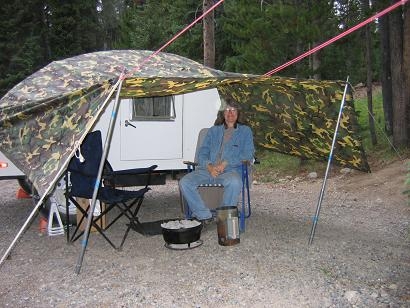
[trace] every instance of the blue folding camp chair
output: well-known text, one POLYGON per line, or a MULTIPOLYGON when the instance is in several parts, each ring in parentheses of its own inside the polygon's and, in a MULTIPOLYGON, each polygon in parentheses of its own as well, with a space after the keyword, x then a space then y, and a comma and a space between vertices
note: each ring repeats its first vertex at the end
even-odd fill
MULTIPOLYGON (((112 247, 116 249, 121 249, 126 239, 131 228, 137 229, 142 227, 138 219, 138 212, 144 199, 145 193, 149 191, 150 177, 153 171, 158 166, 154 165, 144 168, 114 171, 107 162, 105 168, 99 187, 97 198, 105 206, 97 216, 93 216, 91 225, 95 228, 112 247), (115 188, 115 180, 117 176, 122 176, 124 175, 142 177, 145 181, 144 187, 138 190, 124 190, 115 188), (119 246, 115 246, 105 232, 122 217, 126 217, 129 223, 119 246), (106 214, 116 212, 113 219, 104 227, 101 226, 101 222, 106 214), (115 209, 120 211, 113 211, 115 209)), ((79 230, 83 220, 88 217, 89 205, 84 209, 79 203, 77 198, 92 199, 93 193, 97 178, 99 166, 103 151, 102 146, 101 131, 95 131, 88 134, 84 140, 80 148, 82 157, 73 157, 69 165, 68 170, 70 177, 70 185, 66 185, 68 199, 76 206, 77 210, 81 212, 82 216, 75 229, 71 238, 71 242, 77 239, 85 232, 79 230)))
MULTIPOLYGON (((245 232, 245 219, 251 216, 250 187, 249 180, 252 176, 252 162, 248 161, 242 161, 242 180, 241 203, 238 207, 239 217, 239 227, 241 232, 245 232)), ((220 184, 206 184, 199 185, 198 190, 204 202, 211 210, 215 214, 216 208, 222 206, 223 194, 223 186, 220 184)), ((187 161, 183 162, 187 165, 187 171, 189 172, 193 171, 198 164, 197 160, 199 149, 206 135, 208 128, 204 128, 199 131, 194 162, 187 161)), ((186 218, 191 218, 191 213, 183 196, 180 189, 181 208, 186 218)))

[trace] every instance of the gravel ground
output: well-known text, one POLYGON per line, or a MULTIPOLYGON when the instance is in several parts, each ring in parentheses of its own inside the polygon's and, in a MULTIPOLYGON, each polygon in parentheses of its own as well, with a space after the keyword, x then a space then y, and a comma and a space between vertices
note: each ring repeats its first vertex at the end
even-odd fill
MULTIPOLYGON (((252 189, 252 216, 247 222, 246 232, 241 234, 240 244, 227 247, 218 245, 216 225, 206 226, 201 235, 203 245, 194 249, 177 251, 166 248, 161 235, 147 237, 135 232, 130 233, 122 251, 115 251, 99 235, 91 234, 80 275, 74 273, 80 250, 80 243, 67 244, 64 236, 51 237, 39 234, 39 217, 35 218, 0 269, 0 306, 5 307, 285 307, 410 307, 410 290, 409 207, 403 193, 406 166, 403 162, 397 162, 369 174, 357 173, 333 174, 328 181, 313 245, 308 245, 312 217, 315 211, 323 179, 288 179, 275 183, 255 184, 252 189)), ((31 199, 15 199, 17 183, 13 181, 1 181, 0 251, 3 255, 32 209, 31 199)), ((179 217, 179 198, 176 182, 171 180, 164 186, 155 186, 148 194, 140 213, 141 221, 147 221, 179 217)), ((115 225, 109 234, 118 242, 125 225, 120 223, 115 225)))

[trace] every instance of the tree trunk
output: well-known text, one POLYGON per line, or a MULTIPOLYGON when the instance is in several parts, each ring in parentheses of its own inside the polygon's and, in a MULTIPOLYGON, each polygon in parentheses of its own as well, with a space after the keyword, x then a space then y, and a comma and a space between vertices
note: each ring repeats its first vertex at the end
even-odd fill
POLYGON ((41 13, 41 22, 43 30, 41 35, 43 46, 44 44, 44 52, 43 56, 44 60, 44 63, 48 63, 51 61, 52 57, 51 48, 49 38, 49 33, 50 23, 47 16, 48 16, 48 10, 49 8, 47 6, 41 5, 42 6, 38 8, 41 13))
MULTIPOLYGON (((372 88, 372 78, 373 73, 372 70, 372 46, 370 25, 368 25, 364 28, 365 34, 365 50, 366 72, 366 83, 367 93, 368 115, 369 127, 372 145, 377 145, 377 139, 375 130, 374 115, 373 111, 372 88)), ((366 16, 370 15, 369 9, 369 4, 368 0, 362 0, 362 6, 364 13, 365 11, 366 16)))
POLYGON ((403 38, 403 73, 404 87, 403 91, 404 95, 404 103, 407 110, 406 114, 407 116, 406 120, 407 126, 407 146, 410 147, 410 8, 407 4, 404 8, 404 15, 403 38))
MULTIPOLYGON (((203 22, 203 33, 204 55, 204 65, 213 68, 215 67, 215 51, 214 28, 214 11, 212 11, 204 17, 203 22)), ((213 0, 203 0, 203 12, 207 11, 213 4, 213 0)))
MULTIPOLYGON (((321 78, 319 71, 321 64, 321 62, 320 51, 316 51, 312 56, 312 63, 313 79, 318 80, 322 79, 321 78)), ((314 48, 315 47, 319 44, 316 43, 313 43, 314 48)))
POLYGON ((406 120, 407 108, 404 98, 403 66, 403 30, 402 9, 399 8, 390 13, 390 43, 391 61, 393 104, 393 145, 397 147, 407 145, 407 124, 406 120))
POLYGON ((382 90, 383 106, 385 123, 384 123, 386 134, 391 137, 393 133, 393 118, 392 95, 391 68, 390 63, 391 62, 390 57, 389 27, 389 15, 385 15, 380 18, 380 33, 381 55, 381 76, 382 90))

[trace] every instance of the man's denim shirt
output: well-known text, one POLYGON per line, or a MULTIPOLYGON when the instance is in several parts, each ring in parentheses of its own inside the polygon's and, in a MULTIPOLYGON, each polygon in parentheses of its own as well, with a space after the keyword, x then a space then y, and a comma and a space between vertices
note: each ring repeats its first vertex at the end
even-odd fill
MULTIPOLYGON (((255 149, 254 148, 253 137, 251 129, 245 125, 238 124, 230 139, 225 145, 222 155, 222 160, 229 162, 225 169, 226 173, 234 169, 241 175, 241 169, 242 161, 245 160, 253 161, 255 149)), ((225 129, 224 125, 216 125, 218 126, 213 126, 209 129, 199 150, 198 157, 199 169, 206 169, 206 167, 209 163, 213 164, 217 163, 216 161, 223 139, 225 129)))

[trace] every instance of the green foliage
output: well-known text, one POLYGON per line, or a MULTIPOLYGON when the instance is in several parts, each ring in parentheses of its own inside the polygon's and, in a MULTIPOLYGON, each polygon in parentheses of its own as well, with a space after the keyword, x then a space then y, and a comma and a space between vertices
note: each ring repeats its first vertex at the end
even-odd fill
POLYGON ((11 87, 42 66, 46 63, 46 59, 44 58, 45 50, 41 43, 43 38, 42 16, 41 1, 32 0, 23 2, 19 1, 7 1, 0 6, 0 27, 2 30, 0 33, 0 96, 4 95, 11 87))
POLYGON ((384 128, 384 115, 382 97, 381 92, 379 91, 374 93, 373 98, 373 116, 376 129, 377 145, 372 145, 369 127, 369 115, 367 103, 367 98, 355 99, 355 109, 358 114, 358 120, 364 149, 368 156, 375 160, 382 161, 387 161, 393 159, 397 154, 391 149, 391 145, 389 139, 390 137, 386 135, 384 128))
MULTIPOLYGON (((10 88, 33 72, 44 66, 53 60, 103 49, 106 35, 104 25, 99 18, 98 14, 102 12, 102 7, 98 11, 95 0, 75 0, 62 2, 57 0, 44 1, 40 0, 14 1, 8 0, 0 6, 0 26, 2 30, 0 34, 0 96, 4 95, 10 88)), ((115 0, 98 1, 107 4, 115 0)))
POLYGON ((287 176, 295 176, 309 173, 314 171, 322 174, 326 168, 326 163, 324 162, 311 161, 301 160, 300 158, 284 154, 264 150, 262 151, 258 151, 258 156, 259 164, 254 165, 254 177, 257 181, 264 182, 277 182, 287 176))
POLYGON ((295 21, 295 15, 290 18, 292 6, 284 8, 284 5, 278 5, 276 10, 271 3, 262 7, 258 3, 241 0, 226 2, 224 9, 224 15, 221 21, 223 30, 230 38, 231 47, 233 54, 227 56, 224 66, 225 70, 241 72, 262 74, 283 63, 295 53, 292 50, 292 46, 295 42, 295 28, 284 20, 295 21))
MULTIPOLYGON (((70 1, 48 0, 38 0, 16 1, 6 0, 0 9, 2 31, 0 35, 0 94, 4 94, 13 85, 34 71, 54 60, 92 51, 111 49, 142 49, 157 50, 188 25, 197 17, 202 14, 202 1, 194 0, 141 0, 137 1, 123 0, 74 0, 70 1)), ((264 1, 230 0, 219 6, 215 11, 216 68, 244 73, 263 74, 279 66, 363 20, 366 14, 360 11, 359 1, 338 1, 337 11, 333 6, 334 1, 319 0, 315 1, 290 0, 286 1, 264 1)), ((337 42, 319 52, 321 66, 317 72, 312 71, 311 59, 306 58, 280 72, 280 74, 295 77, 309 77, 318 72, 322 79, 345 79, 348 74, 352 83, 365 81, 365 72, 363 52, 363 37, 359 30, 344 39, 337 42)), ((202 62, 203 56, 202 23, 199 22, 164 50, 202 62)), ((378 44, 375 38, 373 63, 378 63, 378 44)), ((377 31, 371 31, 377 39, 377 31)))
MULTIPOLYGON (((226 57, 223 69, 231 71, 262 74, 289 61, 357 24, 365 17, 359 7, 360 1, 341 2, 337 10, 333 7, 333 2, 325 1, 315 1, 313 5, 312 1, 275 1, 251 2, 243 0, 225 2, 224 13, 220 21, 223 31, 228 35, 229 39, 225 44, 230 44, 231 53, 226 57)), ((320 63, 318 71, 313 71, 310 58, 306 58, 282 70, 279 74, 296 77, 309 77, 316 73, 323 79, 345 79, 349 74, 352 84, 365 81, 364 40, 362 31, 356 31, 347 37, 332 44, 317 52, 320 63)), ((374 63, 378 63, 376 59, 378 44, 374 43, 374 63)), ((372 31, 375 41, 377 41, 377 31, 372 31)))
MULTIPOLYGON (((221 21, 224 31, 229 35, 233 54, 228 56, 223 69, 244 72, 262 74, 289 61, 322 42, 333 35, 337 34, 337 25, 332 6, 326 1, 317 1, 314 5, 310 2, 302 1, 279 1, 267 3, 251 2, 244 0, 236 0, 225 4, 223 17, 221 21)), ((280 73, 290 76, 308 77, 313 73, 309 65, 309 58, 289 67, 280 73)))
MULTIPOLYGON (((202 6, 198 1, 178 0, 171 2, 164 0, 160 1, 149 1, 142 7, 135 7, 131 8, 125 12, 121 20, 121 39, 116 48, 123 48, 156 50, 161 47, 187 26, 201 14, 202 6)), ((202 62, 203 50, 197 46, 202 46, 202 24, 198 23, 183 35, 176 40, 165 51, 175 53, 192 59, 197 61, 202 62)))
POLYGON ((49 1, 48 9, 50 13, 48 17, 48 21, 52 26, 49 32, 49 37, 51 56, 54 59, 59 59, 71 56, 98 50, 102 47, 99 43, 99 39, 102 35, 98 21, 95 1, 89 0, 74 0, 62 3, 59 0, 49 1))

